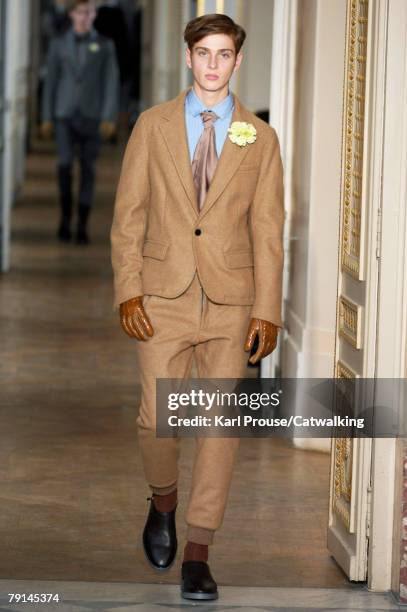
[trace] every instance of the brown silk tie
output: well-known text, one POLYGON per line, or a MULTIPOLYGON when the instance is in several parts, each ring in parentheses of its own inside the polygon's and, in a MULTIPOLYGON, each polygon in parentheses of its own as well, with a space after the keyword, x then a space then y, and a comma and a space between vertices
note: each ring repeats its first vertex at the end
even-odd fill
POLYGON ((213 123, 218 119, 218 115, 213 112, 202 111, 200 114, 204 123, 204 130, 197 144, 192 162, 192 169, 193 177, 197 192, 198 204, 199 210, 201 210, 205 200, 212 179, 215 171, 218 160, 215 142, 215 132, 213 123))

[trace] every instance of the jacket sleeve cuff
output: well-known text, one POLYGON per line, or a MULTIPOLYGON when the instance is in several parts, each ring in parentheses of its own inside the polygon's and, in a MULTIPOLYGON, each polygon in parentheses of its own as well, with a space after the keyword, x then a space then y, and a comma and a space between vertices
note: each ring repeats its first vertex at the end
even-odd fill
POLYGON ((263 310, 253 305, 253 307, 250 314, 251 318, 255 318, 270 322, 279 328, 284 329, 285 325, 280 316, 274 313, 263 310))
POLYGON ((135 287, 134 290, 130 291, 126 291, 126 293, 116 293, 115 296, 113 304, 113 311, 118 311, 121 303, 126 302, 126 301, 136 297, 142 296, 144 293, 141 287, 135 287))

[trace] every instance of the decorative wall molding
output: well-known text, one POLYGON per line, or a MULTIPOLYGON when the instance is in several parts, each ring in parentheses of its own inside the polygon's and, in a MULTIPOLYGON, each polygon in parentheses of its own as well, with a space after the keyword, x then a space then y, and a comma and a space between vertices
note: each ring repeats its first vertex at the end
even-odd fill
POLYGON ((351 438, 336 438, 334 444, 334 465, 335 469, 332 508, 335 513, 341 520, 349 531, 352 532, 351 509, 352 473, 353 446, 351 438))
POLYGON ((343 227, 341 247, 341 269, 360 281, 364 279, 363 260, 364 215, 362 193, 364 147, 365 102, 367 46, 368 10, 368 0, 349 0, 349 6, 347 29, 347 41, 346 54, 347 60, 345 80, 345 115, 344 146, 343 197, 342 207, 343 221, 343 227))
POLYGON ((355 349, 361 349, 362 347, 361 320, 362 316, 362 308, 360 305, 353 302, 344 296, 342 294, 339 298, 339 335, 352 345, 355 349))
POLYGON ((355 379, 360 377, 360 375, 354 371, 351 367, 346 364, 341 360, 338 360, 337 364, 336 365, 336 377, 338 378, 355 379))

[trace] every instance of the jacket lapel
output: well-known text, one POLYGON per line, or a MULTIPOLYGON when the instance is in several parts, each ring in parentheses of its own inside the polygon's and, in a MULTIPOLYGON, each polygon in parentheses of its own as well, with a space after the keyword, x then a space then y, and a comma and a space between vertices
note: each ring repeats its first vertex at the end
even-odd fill
MULTIPOLYGON (((184 108, 185 99, 190 87, 179 94, 163 115, 164 120, 160 125, 160 129, 177 172, 194 212, 198 217, 198 209, 197 196, 193 178, 186 130, 184 108)), ((199 213, 200 218, 206 214, 219 197, 237 170, 247 153, 250 145, 242 147, 235 144, 227 137, 224 144, 215 172, 202 209, 199 213)), ((234 109, 231 122, 238 121, 250 121, 250 116, 234 93, 233 95, 234 101, 234 109)))
POLYGON ((181 92, 175 99, 173 103, 163 116, 164 120, 159 127, 167 146, 169 153, 176 168, 179 177, 195 214, 198 215, 198 207, 196 190, 194 185, 188 146, 184 110, 184 104, 186 95, 189 89, 181 92))
POLYGON ((90 45, 93 43, 98 43, 99 48, 96 54, 101 52, 101 48, 98 42, 98 33, 93 27, 90 31, 89 40, 85 43, 85 47, 84 60, 79 70, 80 76, 82 76, 90 63, 90 61, 95 52, 90 50, 90 45))
POLYGON ((82 66, 78 61, 76 43, 75 39, 75 35, 73 27, 66 32, 67 43, 66 47, 67 51, 75 76, 79 78, 83 75, 88 63, 92 52, 89 49, 89 45, 93 42, 97 42, 98 36, 97 31, 93 29, 90 32, 89 40, 83 43, 85 47, 85 52, 84 60, 82 66))
POLYGON ((75 36, 73 28, 71 28, 65 33, 66 39, 66 43, 67 55, 68 57, 75 75, 78 75, 78 65, 76 53, 75 36))

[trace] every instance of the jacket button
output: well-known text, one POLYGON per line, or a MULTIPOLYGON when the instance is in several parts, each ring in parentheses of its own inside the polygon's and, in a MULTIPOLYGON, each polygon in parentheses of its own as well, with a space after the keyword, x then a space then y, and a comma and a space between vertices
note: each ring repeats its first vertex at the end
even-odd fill
POLYGON ((197 235, 197 236, 201 235, 202 232, 201 229, 199 229, 199 228, 195 230, 195 235, 197 235))

